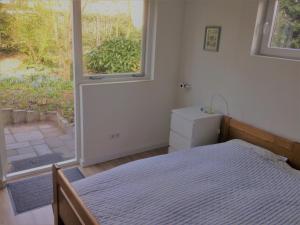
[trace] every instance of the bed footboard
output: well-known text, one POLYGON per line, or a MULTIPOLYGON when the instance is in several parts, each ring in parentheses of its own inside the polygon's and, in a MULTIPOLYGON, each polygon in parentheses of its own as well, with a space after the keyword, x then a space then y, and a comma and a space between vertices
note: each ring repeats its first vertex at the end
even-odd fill
POLYGON ((95 218, 91 213, 86 207, 74 189, 61 170, 55 165, 53 165, 53 204, 52 204, 54 216, 54 224, 57 225, 100 225, 95 218))

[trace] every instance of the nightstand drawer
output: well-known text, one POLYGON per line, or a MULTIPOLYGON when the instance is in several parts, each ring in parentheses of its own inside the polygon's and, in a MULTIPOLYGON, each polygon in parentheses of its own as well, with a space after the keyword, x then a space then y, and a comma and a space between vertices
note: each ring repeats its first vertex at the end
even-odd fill
POLYGON ((193 122, 185 119, 181 117, 174 114, 172 114, 171 121, 171 130, 172 130, 181 135, 187 138, 191 139, 193 134, 193 122))
POLYGON ((173 110, 172 109, 171 121, 170 138, 169 140, 170 152, 175 151, 186 150, 190 149, 194 147, 217 143, 220 126, 220 123, 222 116, 221 114, 208 114, 201 111, 201 107, 191 107, 173 110))
POLYGON ((170 135, 169 145, 170 145, 172 149, 177 150, 187 149, 191 148, 191 142, 190 140, 171 130, 170 135))

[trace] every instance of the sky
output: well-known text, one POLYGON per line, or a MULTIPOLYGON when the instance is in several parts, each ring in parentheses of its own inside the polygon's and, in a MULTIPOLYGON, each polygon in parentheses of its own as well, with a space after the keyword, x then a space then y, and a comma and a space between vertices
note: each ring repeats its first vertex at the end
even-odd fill
MULTIPOLYGON (((129 7, 128 0, 82 0, 82 6, 84 3, 84 1, 87 1, 88 3, 85 8, 83 13, 88 14, 112 15, 115 15, 119 13, 128 13, 129 9, 129 7)), ((132 9, 131 15, 133 23, 135 27, 140 28, 143 26, 143 15, 144 1, 142 0, 130 0, 132 9)), ((59 6, 55 7, 56 6, 53 7, 57 10, 64 10, 70 7, 71 0, 55 0, 59 2, 59 6)), ((0 0, 1 3, 9 3, 13 0, 0 0)), ((37 1, 44 1, 46 2, 50 0, 31 0, 32 2, 33 3, 37 1)))
MULTIPOLYGON (((127 0, 120 0, 116 1, 106 0, 98 1, 92 0, 94 1, 89 1, 89 2, 85 10, 85 14, 86 13, 96 14, 99 13, 103 15, 114 15, 120 13, 126 13, 129 11, 128 2, 127 0)), ((133 22, 134 25, 139 28, 142 27, 143 23, 143 15, 144 1, 142 0, 131 0, 132 7, 132 11, 131 15, 133 22)))

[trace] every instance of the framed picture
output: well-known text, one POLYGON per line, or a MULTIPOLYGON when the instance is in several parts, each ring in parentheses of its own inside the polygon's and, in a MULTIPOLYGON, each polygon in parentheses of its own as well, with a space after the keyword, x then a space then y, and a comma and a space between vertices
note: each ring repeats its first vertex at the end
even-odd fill
POLYGON ((221 31, 221 27, 219 26, 207 26, 205 30, 205 35, 204 50, 209 51, 218 52, 219 50, 220 41, 221 31))

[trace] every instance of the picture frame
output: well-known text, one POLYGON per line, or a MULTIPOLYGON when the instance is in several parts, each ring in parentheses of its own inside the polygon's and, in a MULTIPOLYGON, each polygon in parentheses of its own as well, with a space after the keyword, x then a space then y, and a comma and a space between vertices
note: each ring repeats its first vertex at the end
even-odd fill
POLYGON ((206 51, 217 52, 219 51, 220 44, 221 32, 222 29, 221 26, 206 26, 205 31, 205 38, 204 45, 203 49, 206 51))

